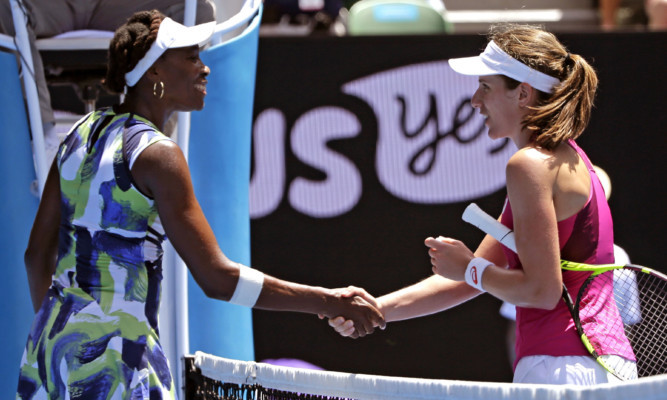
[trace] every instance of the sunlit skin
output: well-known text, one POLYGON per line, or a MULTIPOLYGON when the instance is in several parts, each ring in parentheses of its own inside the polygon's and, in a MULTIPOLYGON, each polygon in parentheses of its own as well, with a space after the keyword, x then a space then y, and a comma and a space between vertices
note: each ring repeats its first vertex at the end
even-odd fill
POLYGON ((491 139, 511 138, 518 147, 523 147, 526 143, 521 126, 517 124, 528 111, 527 107, 523 106, 522 97, 526 95, 527 84, 521 84, 514 89, 508 89, 503 78, 497 75, 479 77, 479 85, 471 100, 472 106, 476 108, 485 119, 485 124, 488 129, 488 134, 491 139))
POLYGON ((210 73, 209 67, 204 64, 200 58, 198 45, 192 47, 172 49, 166 52, 154 65, 154 67, 161 80, 165 81, 165 93, 162 99, 166 106, 172 107, 174 111, 182 111, 201 110, 204 106, 204 100, 206 94, 207 77, 210 73))
POLYGON ((130 89, 124 103, 117 107, 117 112, 134 112, 150 120, 162 131, 171 114, 177 111, 188 111, 201 110, 204 106, 204 100, 206 93, 207 77, 210 73, 210 69, 200 59, 198 45, 184 48, 169 49, 156 61, 137 84, 135 88, 130 89), (157 99, 154 93, 154 87, 158 96, 164 90, 163 98, 157 99))
MULTIPOLYGON (((170 241, 186 264, 195 280, 208 297, 227 301, 232 297, 238 282, 239 264, 231 260, 221 251, 215 236, 203 213, 194 193, 187 162, 183 153, 175 142, 162 140, 147 147, 136 160, 131 170, 134 185, 144 194, 155 201, 161 220, 170 241)), ((168 49, 146 72, 134 87, 128 89, 123 103, 115 107, 116 113, 132 113, 147 119, 161 131, 173 112, 201 110, 204 106, 207 81, 210 70, 200 59, 198 46, 168 49)), ((267 275, 260 295, 254 308, 303 312, 331 317, 344 314, 354 321, 354 326, 349 335, 357 337, 371 333, 377 327, 384 327, 384 321, 379 311, 372 307, 364 299, 374 300, 364 289, 353 287, 333 289, 309 286, 285 281, 267 275)), ((55 161, 50 171, 26 253, 26 267, 29 271, 31 295, 34 307, 37 311, 51 283, 57 253, 60 206, 59 172, 55 161)))
MULTIPOLYGON (((514 214, 514 226, 520 258, 523 266, 523 270, 506 270, 507 261, 498 242, 487 235, 474 253, 462 242, 453 238, 429 237, 425 241, 431 261, 432 276, 416 284, 377 298, 376 303, 388 322, 413 318, 438 312, 455 306, 481 293, 464 282, 464 274, 469 261, 474 257, 482 257, 495 264, 484 271, 483 288, 500 299, 519 306, 549 309, 553 309, 560 299, 562 287, 562 278, 558 261, 560 257, 557 223, 579 211, 586 203, 589 191, 590 177, 582 161, 570 146, 563 143, 551 151, 535 146, 531 140, 531 132, 522 126, 523 119, 536 103, 539 93, 528 84, 522 83, 513 89, 508 88, 504 79, 498 75, 479 77, 479 85, 470 102, 484 116, 490 139, 510 138, 519 150, 510 159, 506 168, 507 190, 514 214)), ((330 325, 344 337, 354 331, 352 322, 339 317, 329 321, 330 325)))
MULTIPOLYGON (((495 267, 485 271, 483 284, 485 289, 501 299, 520 306, 548 309, 553 309, 560 299, 562 280, 558 264, 560 254, 557 223, 579 211, 586 203, 589 190, 590 177, 582 162, 571 147, 564 142, 552 151, 533 145, 531 132, 523 126, 523 119, 537 103, 539 92, 528 84, 522 83, 513 89, 508 88, 503 77, 497 75, 479 77, 479 87, 473 96, 472 104, 485 118, 491 139, 511 138, 518 150, 508 162, 506 169, 507 190, 514 217, 514 228, 517 239, 517 245, 523 269, 510 271, 495 267)), ((425 242, 428 247, 434 273, 453 280, 462 281, 468 263, 478 252, 473 253, 460 241, 450 238, 439 239, 429 238, 425 242)))
MULTIPOLYGON (((138 187, 155 199, 162 219, 171 241, 188 266, 196 281, 209 297, 228 300, 235 288, 236 281, 227 277, 230 273, 235 275, 237 266, 220 251, 214 236, 194 195, 186 160, 177 145, 168 141, 161 141, 146 149, 133 167, 132 173, 138 187), (206 265, 213 268, 197 268, 206 265), (229 272, 219 273, 221 269, 229 272)), ((150 68, 145 77, 146 84, 152 85, 156 82, 164 82, 164 96, 157 102, 162 106, 148 111, 164 124, 172 112, 199 110, 204 106, 207 80, 210 70, 200 59, 198 46, 186 48, 169 50, 150 68)), ((283 309, 319 313, 315 308, 320 299, 332 294, 340 298, 349 298, 349 303, 334 306, 355 316, 355 326, 349 334, 354 337, 363 336, 372 332, 376 326, 385 327, 380 315, 376 310, 369 310, 363 298, 373 298, 362 289, 353 287, 331 290, 323 288, 312 290, 302 285, 284 282, 266 275, 263 289, 255 307, 265 309, 283 309)))

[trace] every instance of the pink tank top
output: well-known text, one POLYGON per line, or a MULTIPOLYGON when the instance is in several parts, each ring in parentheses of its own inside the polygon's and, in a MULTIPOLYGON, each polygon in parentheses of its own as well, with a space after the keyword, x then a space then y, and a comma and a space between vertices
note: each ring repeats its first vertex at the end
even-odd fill
MULTIPOLYGON (((586 205, 576 214, 558 223, 558 233, 562 259, 591 264, 602 264, 613 263, 613 227, 611 215, 602 186, 588 158, 575 142, 570 139, 569 144, 579 155, 587 166, 591 179, 591 188, 586 205)), ((515 351, 517 355, 515 365, 522 357, 534 355, 567 356, 589 354, 578 335, 572 318, 564 301, 559 301, 555 309, 551 310, 517 307, 516 319, 517 323, 515 351)), ((603 311, 601 305, 608 301, 613 301, 613 274, 608 272, 609 282, 600 293, 591 293, 591 297, 597 298, 584 311, 588 317, 604 321, 620 320, 620 315, 614 306, 611 311, 603 311)), ((596 333, 596 338, 612 337, 616 341, 621 343, 624 350, 617 354, 634 361, 634 355, 622 330, 616 332, 610 327, 602 326, 596 333)), ((579 289, 590 274, 567 271, 563 271, 563 281, 574 299, 579 289)), ((518 269, 523 268, 515 252, 503 247, 510 269, 518 269)), ((506 227, 513 228, 513 218, 511 206, 508 199, 500 220, 506 227)), ((600 354, 615 354, 606 348, 600 354)))

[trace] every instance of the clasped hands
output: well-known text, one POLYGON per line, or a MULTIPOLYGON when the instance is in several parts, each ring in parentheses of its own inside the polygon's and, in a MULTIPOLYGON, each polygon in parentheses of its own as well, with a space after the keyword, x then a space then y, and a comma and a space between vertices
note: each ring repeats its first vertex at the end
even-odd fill
MULTIPOLYGON (((452 280, 463 281, 467 265, 474 257, 473 252, 461 241, 455 239, 440 237, 436 238, 430 237, 425 240, 425 245, 429 248, 428 252, 430 259, 432 272, 436 274, 452 280)), ((363 289, 351 286, 346 289, 339 289, 341 295, 345 297, 354 297, 360 301, 366 302, 376 309, 382 317, 382 324, 373 324, 370 329, 367 323, 363 327, 352 319, 348 319, 341 315, 328 320, 329 325, 341 336, 355 338, 364 336, 373 332, 375 327, 385 328, 386 308, 382 303, 382 299, 378 300, 363 289)), ((321 314, 319 318, 325 318, 321 314)))
POLYGON ((338 313, 334 311, 331 315, 318 314, 320 319, 329 318, 329 325, 333 327, 338 333, 345 337, 357 338, 365 336, 374 332, 375 328, 385 329, 386 324, 383 313, 379 308, 378 301, 364 289, 352 286, 335 290, 336 295, 342 300, 344 309, 338 313))

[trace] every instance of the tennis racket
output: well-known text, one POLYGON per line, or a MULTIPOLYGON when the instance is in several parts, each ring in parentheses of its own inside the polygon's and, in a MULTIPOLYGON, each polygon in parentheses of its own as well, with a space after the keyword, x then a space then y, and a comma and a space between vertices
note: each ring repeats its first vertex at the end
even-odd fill
MULTIPOLYGON (((563 298, 572 316, 578 333, 583 343, 593 357, 607 370, 620 379, 625 380, 667 373, 667 276, 657 271, 641 266, 631 264, 623 265, 608 264, 602 265, 591 265, 561 260, 561 269, 582 272, 591 274, 582 285, 574 301, 564 284, 563 289, 563 298), (598 318, 615 322, 604 334, 597 322, 598 318), (602 348, 611 349, 606 353, 621 354, 627 357, 603 354, 602 348), (609 286, 613 285, 613 297, 609 293, 609 286), (628 360, 633 354, 637 363, 628 360), (608 301, 611 296, 615 301, 608 301)), ((466 208, 463 214, 463 220, 474 225, 497 240, 516 253, 516 246, 513 232, 473 203, 466 208)))

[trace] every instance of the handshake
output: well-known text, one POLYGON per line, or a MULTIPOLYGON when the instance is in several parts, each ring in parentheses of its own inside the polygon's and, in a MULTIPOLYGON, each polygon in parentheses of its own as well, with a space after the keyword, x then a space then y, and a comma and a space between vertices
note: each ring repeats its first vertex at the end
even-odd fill
POLYGON ((319 314, 320 318, 328 318, 329 325, 342 336, 356 338, 371 334, 377 327, 384 329, 387 321, 392 321, 409 319, 438 312, 464 302, 480 293, 481 286, 471 286, 465 282, 466 269, 475 256, 461 241, 450 238, 438 237, 429 237, 424 241, 427 247, 433 276, 410 286, 382 296, 377 299, 369 294, 363 288, 351 287, 332 290, 338 307, 330 307, 326 315, 319 314))
POLYGON ((343 337, 350 337, 355 339, 373 333, 376 328, 385 329, 386 323, 381 309, 377 300, 362 288, 351 286, 333 290, 335 294, 336 298, 340 300, 340 305, 334 308, 326 315, 322 314, 318 314, 320 319, 328 318, 328 322, 331 327, 343 337))

